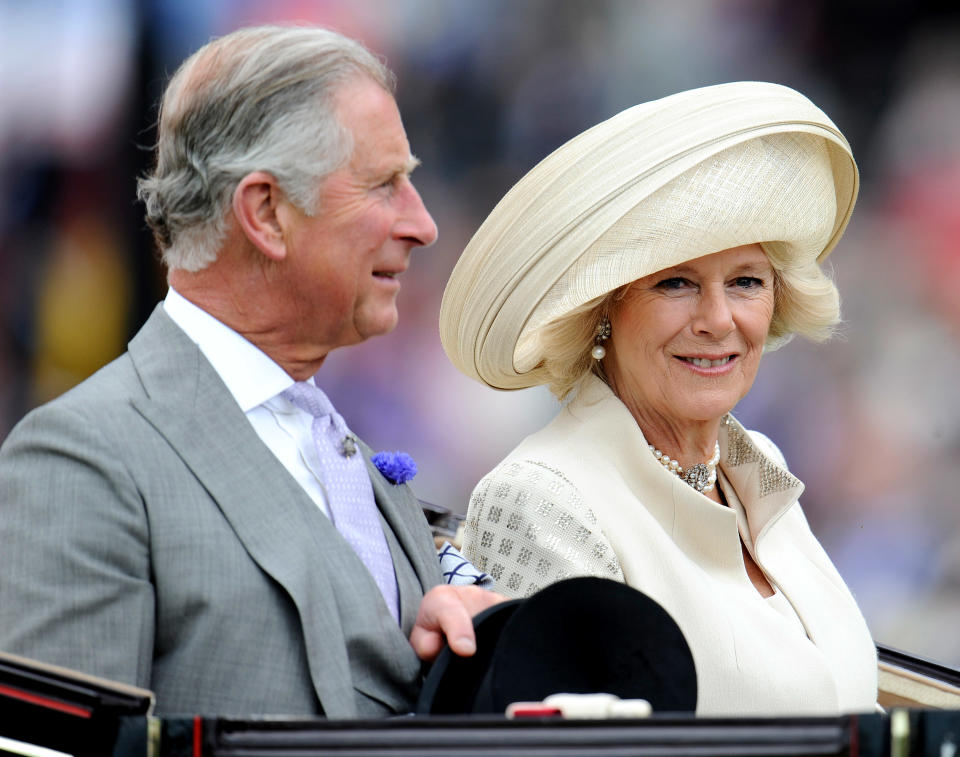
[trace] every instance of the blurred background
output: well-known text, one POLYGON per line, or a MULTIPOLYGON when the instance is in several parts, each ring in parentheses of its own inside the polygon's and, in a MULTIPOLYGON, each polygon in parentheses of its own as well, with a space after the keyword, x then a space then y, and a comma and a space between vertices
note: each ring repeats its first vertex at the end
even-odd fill
POLYGON ((0 439, 32 407, 63 392, 117 355, 165 293, 165 279, 135 196, 135 179, 150 166, 157 98, 178 62, 211 37, 251 23, 300 21, 326 25, 359 39, 384 57, 399 76, 398 98, 412 147, 423 162, 414 179, 441 230, 437 245, 415 254, 400 296, 401 324, 394 334, 333 355, 324 366, 325 388, 356 431, 376 449, 404 449, 419 463, 415 488, 422 499, 463 513, 474 483, 522 438, 552 417, 558 406, 545 389, 498 393, 460 376, 445 359, 437 334, 438 305, 448 275, 465 243, 502 194, 537 161, 578 132, 636 103, 705 84, 751 79, 785 83, 805 93, 828 113, 849 139, 860 166, 863 190, 850 227, 831 259, 845 304, 841 338, 819 347, 796 341, 765 358, 753 391, 735 412, 740 420, 775 439, 807 488, 802 501, 812 526, 855 593, 879 642, 960 666, 960 396, 960 18, 956 3, 909 0, 323 0, 0 0, 0 439))

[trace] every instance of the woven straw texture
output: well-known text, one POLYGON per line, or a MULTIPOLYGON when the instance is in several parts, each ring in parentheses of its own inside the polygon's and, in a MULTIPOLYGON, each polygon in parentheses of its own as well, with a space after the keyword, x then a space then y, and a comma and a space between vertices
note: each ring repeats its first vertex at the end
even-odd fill
POLYGON ((824 113, 800 93, 778 84, 739 82, 692 90, 633 107, 573 138, 539 163, 504 196, 475 234, 454 269, 444 293, 440 317, 441 340, 448 357, 461 372, 498 389, 516 389, 543 383, 538 335, 542 326, 584 303, 633 280, 684 261, 743 244, 781 245, 789 259, 825 259, 849 222, 859 185, 858 172, 846 139, 824 113))

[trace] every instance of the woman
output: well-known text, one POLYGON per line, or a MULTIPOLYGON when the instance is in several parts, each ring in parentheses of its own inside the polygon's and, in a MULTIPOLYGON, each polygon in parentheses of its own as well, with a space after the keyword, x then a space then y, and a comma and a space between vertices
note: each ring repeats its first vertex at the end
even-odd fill
POLYGON ((850 593, 807 525, 798 501, 804 485, 789 472, 777 447, 761 434, 746 430, 729 414, 754 381, 761 354, 798 334, 822 341, 840 319, 837 289, 819 265, 841 237, 856 198, 859 177, 847 141, 825 114, 799 93, 779 85, 750 82, 705 87, 632 108, 576 137, 542 161, 503 198, 468 246, 448 282, 441 310, 441 335, 446 352, 460 371, 499 389, 547 384, 566 403, 551 424, 526 439, 474 489, 468 512, 463 551, 509 595, 525 596, 550 583, 576 574, 622 579, 657 600, 677 620, 691 647, 698 673, 699 715, 818 714, 873 710, 877 692, 876 653, 869 631, 850 593))

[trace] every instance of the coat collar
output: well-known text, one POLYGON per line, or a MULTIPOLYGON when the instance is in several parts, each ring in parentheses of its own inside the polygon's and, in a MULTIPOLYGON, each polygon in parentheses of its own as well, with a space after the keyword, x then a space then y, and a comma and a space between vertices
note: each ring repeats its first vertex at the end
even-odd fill
MULTIPOLYGON (((647 449, 647 443, 627 407, 598 379, 590 381, 546 430, 545 435, 531 437, 533 450, 549 448, 573 482, 607 518, 601 520, 601 528, 620 557, 626 582, 640 587, 655 579, 648 572, 651 565, 642 558, 630 559, 638 552, 636 539, 631 539, 627 525, 632 509, 638 506, 653 516, 673 542, 716 575, 734 576, 746 587, 749 580, 743 571, 737 513, 705 497, 663 469, 647 449)), ((840 669, 858 658, 868 669, 871 665, 869 635, 862 621, 837 625, 836 617, 859 618, 853 599, 821 547, 816 542, 797 503, 804 485, 786 469, 777 448, 762 435, 746 430, 729 415, 720 430, 721 468, 744 510, 757 561, 794 607, 812 643, 840 669)), ((840 681, 839 687, 850 689, 856 682, 840 681)))
MULTIPOLYGON (((697 492, 663 468, 649 452, 646 439, 627 408, 600 378, 591 377, 563 413, 573 418, 593 445, 596 453, 616 467, 617 473, 668 533, 676 534, 684 523, 715 521, 716 527, 728 527, 736 521, 732 512, 697 492)), ((781 460, 774 459, 775 447, 763 437, 752 434, 728 414, 721 423, 719 441, 721 453, 720 466, 735 490, 746 512, 752 538, 756 541, 797 501, 804 488, 802 483, 784 467, 781 460)), ((695 532, 702 533, 710 529, 697 528, 695 532)))
POLYGON ((783 464, 782 459, 774 459, 773 455, 778 454, 772 444, 764 437, 752 434, 731 416, 727 414, 721 422, 719 439, 721 450, 721 467, 737 494, 746 511, 750 534, 754 543, 758 543, 771 526, 798 500, 804 489, 803 483, 789 472, 783 464))

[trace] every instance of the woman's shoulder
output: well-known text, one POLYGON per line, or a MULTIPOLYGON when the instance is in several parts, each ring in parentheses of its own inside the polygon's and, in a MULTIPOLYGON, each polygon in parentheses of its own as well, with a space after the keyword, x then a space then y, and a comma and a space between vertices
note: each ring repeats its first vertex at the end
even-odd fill
POLYGON ((473 492, 470 502, 470 511, 475 510, 487 504, 514 509, 531 510, 534 515, 549 516, 557 509, 562 509, 568 518, 572 518, 594 527, 597 522, 596 515, 586 503, 580 491, 560 469, 544 461, 530 458, 509 456, 480 480, 473 492))
POLYGON ((596 575, 622 580, 622 573, 616 556, 598 525, 597 518, 578 489, 561 470, 536 459, 508 458, 495 468, 478 483, 470 499, 464 533, 464 552, 480 568, 493 576, 499 590, 510 596, 528 595, 544 585, 576 575, 596 575))

